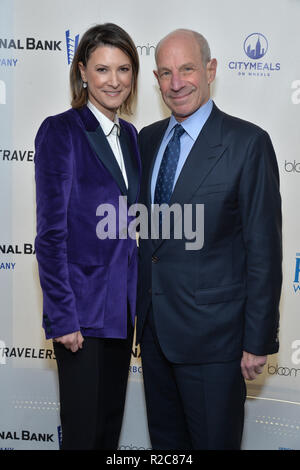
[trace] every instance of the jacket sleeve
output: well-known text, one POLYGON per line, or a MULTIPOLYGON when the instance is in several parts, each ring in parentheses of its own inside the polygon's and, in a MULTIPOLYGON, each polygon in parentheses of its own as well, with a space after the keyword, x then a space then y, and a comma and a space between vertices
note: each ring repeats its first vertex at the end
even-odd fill
POLYGON ((247 256, 247 298, 244 328, 244 341, 243 350, 258 355, 264 355, 276 353, 279 347, 278 337, 279 319, 279 307, 282 279, 282 270, 281 199, 279 189, 279 177, 276 156, 270 138, 266 132, 262 131, 250 141, 247 151, 247 158, 243 170, 240 182, 239 201, 241 212, 243 231, 243 235, 247 256))
POLYGON ((80 330, 77 316, 75 298, 69 279, 66 242, 68 237, 68 206, 72 184, 73 168, 73 159, 71 135, 67 123, 57 116, 48 118, 42 123, 35 140, 35 169, 36 191, 37 221, 37 234, 35 242, 35 247, 39 270, 40 281, 43 293, 43 324, 47 338, 53 338, 80 330))

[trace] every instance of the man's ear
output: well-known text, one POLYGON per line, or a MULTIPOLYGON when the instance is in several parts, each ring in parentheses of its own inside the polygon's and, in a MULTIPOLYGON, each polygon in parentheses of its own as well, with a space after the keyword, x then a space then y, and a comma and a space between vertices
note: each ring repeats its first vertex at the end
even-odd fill
POLYGON ((156 70, 153 70, 153 73, 159 83, 159 79, 158 72, 156 70))
POLYGON ((208 62, 206 67, 208 82, 208 84, 212 83, 215 78, 216 74, 217 64, 217 60, 214 58, 208 62))

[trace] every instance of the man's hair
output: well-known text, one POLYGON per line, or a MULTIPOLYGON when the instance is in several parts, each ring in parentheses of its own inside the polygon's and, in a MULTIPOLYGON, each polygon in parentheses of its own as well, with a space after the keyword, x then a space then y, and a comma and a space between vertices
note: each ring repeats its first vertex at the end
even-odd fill
POLYGON ((166 39, 178 33, 189 34, 194 37, 197 42, 199 45, 201 53, 201 57, 203 65, 206 66, 207 64, 211 59, 211 53, 210 48, 208 42, 205 37, 201 34, 199 32, 187 29, 181 28, 173 31, 166 36, 160 40, 156 47, 155 52, 155 59, 157 62, 157 57, 159 48, 166 39))

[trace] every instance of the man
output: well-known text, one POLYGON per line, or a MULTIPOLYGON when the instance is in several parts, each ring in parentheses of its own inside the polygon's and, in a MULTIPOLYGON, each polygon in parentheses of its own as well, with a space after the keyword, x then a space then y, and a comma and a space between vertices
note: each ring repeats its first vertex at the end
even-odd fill
POLYGON ((198 33, 188 30, 176 30, 161 40, 156 49, 157 71, 154 72, 164 101, 173 113, 171 117, 144 128, 140 134, 140 146, 143 165, 143 175, 141 201, 149 209, 160 204, 179 205, 183 213, 189 206, 195 226, 196 207, 204 207, 204 244, 193 250, 193 246, 187 249, 187 236, 173 237, 176 223, 171 221, 170 237, 160 237, 157 241, 143 235, 140 240, 140 261, 137 338, 141 345, 141 349, 149 429, 153 449, 240 449, 244 419, 245 379, 251 380, 261 373, 268 355, 278 352, 278 309, 281 287, 281 205, 276 157, 268 134, 255 125, 227 115, 220 111, 210 99, 210 86, 215 77, 217 62, 211 58, 207 41, 198 33))

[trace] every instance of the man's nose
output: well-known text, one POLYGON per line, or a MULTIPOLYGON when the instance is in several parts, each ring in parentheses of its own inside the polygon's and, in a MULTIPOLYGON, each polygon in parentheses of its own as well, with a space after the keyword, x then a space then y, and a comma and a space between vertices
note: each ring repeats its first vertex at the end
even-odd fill
POLYGON ((184 85, 184 81, 181 76, 180 72, 177 72, 177 71, 172 74, 171 83, 171 88, 176 91, 180 90, 184 85))

